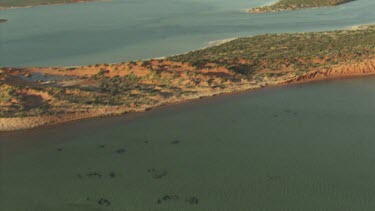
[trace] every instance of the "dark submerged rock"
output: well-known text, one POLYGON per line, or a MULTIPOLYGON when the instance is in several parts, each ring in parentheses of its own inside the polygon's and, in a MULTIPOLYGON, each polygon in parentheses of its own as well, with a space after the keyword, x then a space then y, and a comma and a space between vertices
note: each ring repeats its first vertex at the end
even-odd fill
POLYGON ((102 198, 98 200, 98 204, 103 206, 107 207, 111 205, 110 201, 104 198, 102 198))
MULTIPOLYGON (((165 194, 164 196, 158 199, 157 199, 156 203, 159 204, 160 204, 171 201, 176 201, 180 200, 180 197, 178 195, 174 194, 165 194)), ((199 203, 199 201, 198 197, 193 196, 191 197, 187 197, 185 201, 191 205, 195 205, 199 203)))
POLYGON ((199 203, 199 199, 196 197, 191 197, 185 200, 187 201, 187 202, 192 205, 197 204, 199 203))
POLYGON ((163 198, 163 200, 175 200, 179 199, 179 196, 175 194, 173 195, 165 195, 163 198))
POLYGON ((126 152, 127 151, 123 148, 119 149, 118 148, 115 152, 115 153, 120 154, 122 154, 126 152))
POLYGON ((180 199, 180 197, 178 195, 174 194, 167 194, 162 197, 156 200, 158 201, 155 203, 159 204, 164 203, 162 202, 175 201, 180 199))
POLYGON ((88 173, 87 176, 90 177, 96 177, 100 178, 103 176, 99 173, 95 172, 91 173, 88 173))
POLYGON ((157 169, 151 168, 153 169, 148 169, 147 172, 151 174, 151 177, 155 179, 159 179, 167 175, 168 172, 164 169, 157 169))

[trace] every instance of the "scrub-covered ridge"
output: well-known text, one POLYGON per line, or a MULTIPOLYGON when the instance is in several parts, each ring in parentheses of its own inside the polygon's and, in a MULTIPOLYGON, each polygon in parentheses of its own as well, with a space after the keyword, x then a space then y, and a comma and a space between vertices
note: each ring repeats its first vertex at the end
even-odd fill
POLYGON ((223 66, 236 73, 250 77, 253 77, 261 73, 285 73, 289 72, 296 73, 300 75, 318 68, 326 68, 345 63, 352 63, 373 58, 375 51, 375 26, 363 26, 361 27, 354 27, 353 30, 346 30, 330 32, 319 32, 284 34, 270 34, 241 38, 214 47, 208 48, 168 58, 173 61, 187 62, 199 67, 203 67, 208 63, 214 63, 219 66, 223 66))

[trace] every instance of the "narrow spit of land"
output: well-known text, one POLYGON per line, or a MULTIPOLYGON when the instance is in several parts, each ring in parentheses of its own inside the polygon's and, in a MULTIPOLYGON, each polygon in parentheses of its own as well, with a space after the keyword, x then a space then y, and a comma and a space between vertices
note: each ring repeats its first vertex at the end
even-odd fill
POLYGON ((356 1, 354 0, 279 0, 279 1, 271 5, 249 9, 248 11, 252 13, 276 12, 290 10, 295 10, 307 8, 313 8, 324 7, 335 6, 353 1, 356 1))
POLYGON ((181 102, 202 97, 264 87, 326 79, 345 77, 370 75, 375 73, 375 25, 370 25, 339 31, 284 34, 268 34, 236 39, 217 46, 212 47, 162 59, 157 59, 127 62, 115 64, 100 64, 76 67, 26 68, 14 68, 6 67, 0 68, 0 131, 5 131, 23 129, 75 120, 84 118, 144 111, 164 104, 181 102))

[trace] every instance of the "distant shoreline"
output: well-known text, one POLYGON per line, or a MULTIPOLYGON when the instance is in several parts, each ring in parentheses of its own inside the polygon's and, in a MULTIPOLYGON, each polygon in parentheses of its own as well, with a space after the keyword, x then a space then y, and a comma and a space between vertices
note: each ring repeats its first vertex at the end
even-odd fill
POLYGON ((288 0, 279 0, 277 1, 267 5, 248 9, 246 10, 248 13, 252 13, 256 14, 259 13, 271 13, 276 12, 291 11, 305 9, 323 8, 328 7, 332 7, 336 6, 355 1, 356 0, 336 0, 336 2, 330 3, 320 3, 319 0, 310 0, 312 4, 303 4, 302 0, 301 0, 301 4, 297 4, 289 3, 288 0), (313 2, 316 1, 317 3, 313 2))
POLYGON ((56 3, 38 4, 33 5, 15 6, 0 6, 0 10, 16 9, 29 8, 37 7, 42 6, 50 6, 61 5, 70 4, 85 3, 101 1, 110 1, 108 0, 76 0, 78 1, 70 2, 62 2, 56 3))

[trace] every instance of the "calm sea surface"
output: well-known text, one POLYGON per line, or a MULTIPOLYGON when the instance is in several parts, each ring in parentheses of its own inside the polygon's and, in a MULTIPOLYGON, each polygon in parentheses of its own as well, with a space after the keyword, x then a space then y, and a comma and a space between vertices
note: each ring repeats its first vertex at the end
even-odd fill
POLYGON ((0 25, 0 66, 45 66, 80 65, 98 63, 107 63, 164 56, 185 52, 206 46, 209 42, 214 40, 268 33, 312 31, 318 31, 344 28, 352 25, 374 23, 375 19, 375 0, 360 0, 336 7, 269 14, 248 14, 243 11, 248 8, 266 4, 273 0, 112 0, 108 2, 102 2, 53 6, 48 6, 0 11, 0 18, 5 18, 10 20, 0 25))
POLYGON ((0 203, 3 210, 11 211, 70 210, 206 210, 302 211, 371 211, 375 210, 375 112, 375 78, 336 81, 262 90, 201 100, 196 102, 166 107, 145 113, 104 119, 87 120, 41 129, 0 135, 1 151, 0 203), (108 200, 111 204, 106 208, 102 199, 108 200), (197 199, 199 203, 189 203, 197 199))

